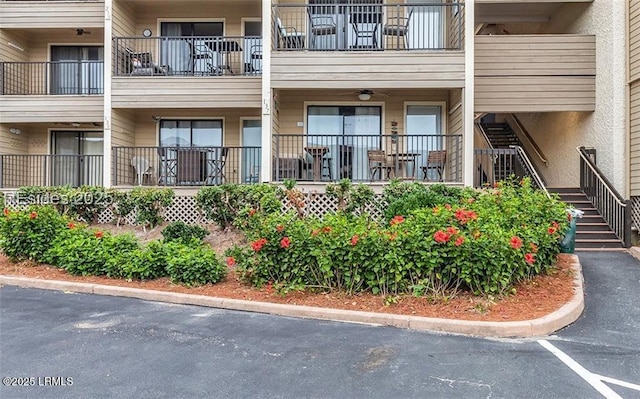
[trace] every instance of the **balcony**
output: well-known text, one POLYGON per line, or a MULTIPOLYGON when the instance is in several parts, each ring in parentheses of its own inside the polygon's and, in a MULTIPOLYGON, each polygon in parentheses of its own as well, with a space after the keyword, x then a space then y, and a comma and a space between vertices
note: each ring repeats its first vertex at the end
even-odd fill
POLYGON ((594 35, 483 35, 475 37, 475 112, 544 112, 567 111, 595 111, 596 44, 594 35))
POLYGON ((52 0, 0 0, 0 13, 2 17, 0 28, 7 29, 73 28, 82 27, 87 28, 98 27, 104 27, 104 0, 66 0, 62 1, 52 0))
POLYGON ((272 38, 272 86, 276 88, 300 88, 311 87, 348 88, 367 87, 373 80, 378 88, 407 88, 414 87, 437 88, 464 87, 464 55, 463 48, 464 3, 435 4, 431 3, 405 5, 374 3, 370 4, 330 4, 316 5, 280 4, 273 6, 272 38))
POLYGON ((58 122, 67 122, 71 120, 78 122, 101 122, 103 118, 103 70, 104 66, 102 61, 75 61, 73 62, 0 62, 0 119, 5 123, 58 122))
POLYGON ((58 61, 56 62, 0 62, 0 95, 103 95, 104 67, 103 61, 78 61, 68 62, 58 61))
POLYGON ((274 134, 273 181, 282 181, 288 179, 313 182, 331 182, 346 178, 358 182, 372 182, 387 181, 396 178, 418 181, 460 183, 462 178, 462 135, 457 134, 437 135, 368 135, 362 134, 346 135, 312 135, 274 134))
POLYGON ((215 185, 226 183, 256 183, 260 181, 261 147, 153 147, 113 147, 112 182, 113 186, 132 186, 136 185, 157 186, 192 186, 215 185))
POLYGON ((261 38, 253 36, 227 36, 221 37, 202 36, 198 37, 114 37, 114 76, 112 80, 112 103, 115 108, 196 108, 261 107, 261 87, 262 55, 261 38), (140 93, 146 93, 141 98, 140 93))
POLYGON ((0 188, 17 188, 25 186, 54 186, 67 185, 75 187, 83 185, 103 185, 103 155, 0 155, 0 188))

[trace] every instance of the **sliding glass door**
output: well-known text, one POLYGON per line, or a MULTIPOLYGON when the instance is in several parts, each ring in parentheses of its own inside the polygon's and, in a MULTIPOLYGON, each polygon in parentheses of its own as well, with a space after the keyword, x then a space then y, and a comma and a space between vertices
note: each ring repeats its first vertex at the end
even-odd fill
POLYGON ((52 133, 52 169, 53 185, 68 185, 74 187, 84 185, 102 185, 103 152, 104 150, 103 143, 103 132, 90 131, 86 132, 78 131, 56 131, 52 133))
POLYGON ((322 172, 327 176, 331 173, 330 180, 338 180, 342 178, 347 178, 355 180, 369 180, 367 150, 381 148, 381 107, 377 106, 308 106, 308 146, 320 147, 327 147, 327 151, 323 156, 331 166, 330 170, 322 172))
POLYGON ((51 46, 50 93, 62 95, 102 94, 104 77, 103 70, 104 66, 103 59, 103 47, 99 46, 51 46))
POLYGON ((224 33, 224 22, 162 22, 161 27, 161 35, 163 39, 161 43, 161 65, 167 65, 172 74, 211 74, 218 66, 220 54, 209 47, 206 38, 217 37, 222 37, 224 33))
MULTIPOLYGON (((407 149, 409 153, 418 154, 417 159, 417 170, 413 171, 416 176, 423 166, 427 166, 429 152, 444 149, 444 137, 442 134, 442 107, 438 105, 407 105, 406 110, 406 124, 407 144, 407 149)), ((439 175, 435 169, 428 170, 427 180, 436 181, 440 179, 439 175)), ((423 179, 422 174, 418 178, 423 179)))

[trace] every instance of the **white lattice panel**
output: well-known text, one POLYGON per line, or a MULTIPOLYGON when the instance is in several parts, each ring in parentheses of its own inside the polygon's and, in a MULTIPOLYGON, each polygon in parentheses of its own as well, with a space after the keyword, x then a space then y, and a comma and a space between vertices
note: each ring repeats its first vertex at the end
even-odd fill
POLYGON ((191 196, 176 196, 171 206, 168 207, 165 214, 165 220, 171 222, 180 220, 186 223, 199 223, 203 221, 203 217, 199 212, 196 205, 195 198, 191 196))
POLYGON ((636 228, 640 228, 640 197, 636 196, 637 197, 631 197, 632 204, 630 213, 631 215, 632 226, 635 226, 636 228))

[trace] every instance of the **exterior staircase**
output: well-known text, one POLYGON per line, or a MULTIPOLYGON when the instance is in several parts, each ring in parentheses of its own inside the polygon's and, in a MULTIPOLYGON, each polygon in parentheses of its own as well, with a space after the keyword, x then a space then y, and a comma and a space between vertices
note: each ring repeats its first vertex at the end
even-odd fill
POLYGON ((612 232, 608 225, 597 210, 582 191, 578 188, 552 188, 549 192, 558 194, 561 200, 584 212, 584 217, 577 219, 576 242, 575 249, 582 251, 626 250, 623 245, 621 240, 612 232))
POLYGON ((515 133, 507 123, 481 123, 486 135, 486 136, 493 148, 508 148, 513 145, 516 145, 522 147, 522 144, 515 133))

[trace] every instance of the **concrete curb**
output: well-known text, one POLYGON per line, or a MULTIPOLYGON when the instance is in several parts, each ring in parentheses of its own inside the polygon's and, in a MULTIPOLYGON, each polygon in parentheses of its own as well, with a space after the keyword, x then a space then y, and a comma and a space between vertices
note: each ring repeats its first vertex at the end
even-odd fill
POLYGON ((499 337, 526 337, 547 335, 568 325, 578 319, 584 309, 583 279, 581 266, 577 255, 571 255, 574 274, 574 296, 569 302, 550 314, 538 319, 509 322, 498 322, 455 320, 368 312, 249 301, 170 292, 157 291, 115 286, 39 279, 0 275, 0 284, 29 288, 33 288, 136 298, 145 300, 219 308, 242 311, 247 311, 284 316, 381 325, 417 330, 452 333, 478 336, 499 337))

